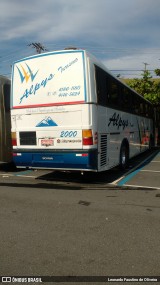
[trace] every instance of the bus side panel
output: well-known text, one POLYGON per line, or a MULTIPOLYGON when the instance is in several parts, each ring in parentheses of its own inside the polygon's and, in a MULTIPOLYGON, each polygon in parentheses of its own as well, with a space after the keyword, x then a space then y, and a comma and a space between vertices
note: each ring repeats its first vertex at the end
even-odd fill
MULTIPOLYGON (((117 116, 117 114, 113 109, 105 108, 107 107, 98 106, 98 146, 99 152, 98 163, 99 171, 104 171, 113 167, 119 163, 119 155, 121 140, 121 133, 118 126, 117 127, 114 120, 117 116)), ((120 111, 119 114, 121 113, 120 111)))
POLYGON ((100 106, 98 106, 98 170, 103 171, 111 168, 119 164, 120 155, 120 151, 121 145, 124 140, 128 142, 129 152, 129 156, 130 158, 148 149, 150 144, 150 139, 153 135, 153 123, 151 119, 138 116, 117 110, 100 106))

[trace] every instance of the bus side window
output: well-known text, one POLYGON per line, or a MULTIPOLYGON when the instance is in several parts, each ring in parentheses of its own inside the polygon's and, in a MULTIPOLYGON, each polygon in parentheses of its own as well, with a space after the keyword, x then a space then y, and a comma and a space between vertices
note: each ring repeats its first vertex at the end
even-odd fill
POLYGON ((144 115, 147 117, 149 117, 148 104, 146 103, 144 103, 144 115))
POLYGON ((121 92, 121 97, 123 109, 129 112, 131 112, 131 98, 132 94, 131 93, 126 87, 122 87, 121 92))
POLYGON ((132 105, 133 113, 137 114, 138 116, 140 112, 140 110, 139 99, 137 95, 134 93, 132 95, 132 105))
POLYGON ((106 72, 100 68, 96 66, 95 67, 96 82, 97 98, 97 102, 99 105, 106 106, 107 104, 107 90, 108 88, 107 83, 107 79, 106 72))
POLYGON ((145 107, 144 104, 140 99, 140 115, 144 116, 145 111, 145 107))
POLYGON ((119 88, 118 81, 114 80, 116 79, 110 78, 110 86, 109 90, 108 99, 109 105, 116 107, 117 106, 118 108, 120 104, 119 99, 119 88))
POLYGON ((149 104, 148 105, 148 112, 149 118, 153 118, 154 116, 154 111, 153 107, 149 104))
POLYGON ((4 84, 3 88, 4 102, 5 111, 8 112, 10 111, 10 85, 8 84, 4 84))

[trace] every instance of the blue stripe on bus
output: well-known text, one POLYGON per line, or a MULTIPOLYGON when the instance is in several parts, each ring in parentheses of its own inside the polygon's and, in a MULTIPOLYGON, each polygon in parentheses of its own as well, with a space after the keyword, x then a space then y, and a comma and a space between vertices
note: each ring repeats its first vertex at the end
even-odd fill
POLYGON ((25 167, 24 166, 28 167, 49 168, 55 169, 57 168, 62 169, 67 168, 71 168, 76 170, 81 169, 97 170, 97 155, 96 151, 86 152, 80 152, 76 151, 78 152, 64 152, 66 153, 60 152, 38 152, 40 153, 34 152, 21 152, 21 155, 16 155, 16 153, 14 154, 13 159, 14 163, 18 166, 25 167))

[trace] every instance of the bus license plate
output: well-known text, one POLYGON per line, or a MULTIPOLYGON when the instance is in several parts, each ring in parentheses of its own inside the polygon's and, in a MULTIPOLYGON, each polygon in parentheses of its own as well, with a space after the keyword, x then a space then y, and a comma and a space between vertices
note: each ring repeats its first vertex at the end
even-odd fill
POLYGON ((41 145, 44 146, 53 146, 54 144, 54 140, 52 139, 41 139, 41 145))

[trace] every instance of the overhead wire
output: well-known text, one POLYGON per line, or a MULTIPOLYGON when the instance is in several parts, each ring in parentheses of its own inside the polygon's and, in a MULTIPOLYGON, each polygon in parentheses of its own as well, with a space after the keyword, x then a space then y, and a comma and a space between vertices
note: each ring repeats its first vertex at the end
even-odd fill
MULTIPOLYGON (((107 47, 100 45, 97 46, 85 44, 75 43, 69 44, 68 42, 66 43, 46 43, 44 46, 50 51, 59 49, 63 49, 67 46, 75 46, 79 45, 80 47, 89 51, 96 55, 98 55, 101 57, 101 61, 105 60, 102 58, 108 54, 109 56, 108 60, 115 59, 116 59, 118 55, 119 53, 122 58, 122 56, 123 52, 127 57, 129 55, 136 59, 138 58, 138 53, 142 53, 143 55, 152 54, 159 55, 157 58, 160 57, 160 50, 159 48, 137 48, 117 47, 113 47, 109 46, 107 47), (111 53, 112 54, 113 54, 112 58, 110 58, 111 53), (117 54, 116 58, 115 57, 116 52, 117 54)), ((22 48, 22 47, 11 51, 6 54, 4 53, 0 55, 0 70, 5 69, 6 71, 6 65, 8 65, 8 68, 12 65, 14 61, 18 60, 19 58, 23 58, 34 54, 34 50, 29 47, 26 44, 26 48, 22 48)), ((136 69, 127 69, 123 68, 125 69, 111 69, 109 70, 115 74, 118 72, 118 73, 127 73, 126 76, 132 75, 133 76, 137 74, 137 72, 141 72, 144 70, 136 69)), ((147 69, 151 72, 155 72, 152 68, 151 70, 147 69)), ((6 74, 10 74, 7 70, 6 74)), ((107 61, 107 58, 104 59, 107 61)), ((122 75, 125 76, 124 74, 122 75)))

